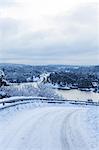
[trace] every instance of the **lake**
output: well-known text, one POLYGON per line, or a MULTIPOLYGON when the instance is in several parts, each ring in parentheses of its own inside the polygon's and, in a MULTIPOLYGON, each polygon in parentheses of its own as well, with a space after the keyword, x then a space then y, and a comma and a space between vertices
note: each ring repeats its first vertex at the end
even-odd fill
POLYGON ((81 91, 76 89, 70 90, 61 90, 55 89, 56 93, 57 93, 62 96, 66 99, 73 100, 85 100, 92 99, 94 101, 99 101, 99 93, 97 93, 90 91, 92 92, 81 91))

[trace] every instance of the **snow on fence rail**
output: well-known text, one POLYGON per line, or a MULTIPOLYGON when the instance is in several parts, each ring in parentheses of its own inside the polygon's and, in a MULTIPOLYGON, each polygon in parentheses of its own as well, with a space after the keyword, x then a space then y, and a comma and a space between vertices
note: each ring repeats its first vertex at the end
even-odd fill
POLYGON ((37 101, 36 102, 38 101, 39 103, 39 101, 43 103, 43 102, 46 103, 52 103, 63 104, 67 104, 65 103, 69 102, 69 104, 84 105, 90 105, 99 106, 99 102, 88 101, 87 99, 87 101, 73 100, 69 100, 61 99, 61 100, 53 98, 39 97, 27 97, 21 96, 23 97, 15 97, 5 98, 0 101, 0 105, 4 105, 8 103, 12 103, 23 102, 27 101, 25 102, 33 101, 31 102, 35 101, 33 102, 37 101))

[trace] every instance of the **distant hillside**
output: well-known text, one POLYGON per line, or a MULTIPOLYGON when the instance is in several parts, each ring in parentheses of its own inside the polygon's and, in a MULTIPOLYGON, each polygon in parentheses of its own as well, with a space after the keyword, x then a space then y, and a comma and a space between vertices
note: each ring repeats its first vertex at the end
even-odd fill
POLYGON ((0 64, 0 70, 3 70, 6 76, 6 79, 11 82, 18 82, 18 83, 22 82, 26 82, 27 80, 27 78, 31 78, 32 80, 33 76, 38 76, 43 73, 46 72, 66 72, 81 73, 85 74, 88 73, 97 74, 99 77, 99 66, 79 66, 63 65, 53 65, 37 66, 28 65, 18 64, 0 64))

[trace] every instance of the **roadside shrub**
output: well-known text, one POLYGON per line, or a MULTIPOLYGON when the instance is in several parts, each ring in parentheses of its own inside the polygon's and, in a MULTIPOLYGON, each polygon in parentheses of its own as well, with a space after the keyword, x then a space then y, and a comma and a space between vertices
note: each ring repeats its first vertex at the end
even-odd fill
POLYGON ((42 97, 53 98, 60 99, 62 98, 58 96, 54 91, 49 84, 40 84, 36 87, 32 86, 34 85, 28 84, 29 85, 22 84, 24 85, 18 84, 20 85, 15 86, 17 85, 6 86, 2 86, 0 89, 2 92, 6 93, 7 97, 18 96, 31 96, 42 97))

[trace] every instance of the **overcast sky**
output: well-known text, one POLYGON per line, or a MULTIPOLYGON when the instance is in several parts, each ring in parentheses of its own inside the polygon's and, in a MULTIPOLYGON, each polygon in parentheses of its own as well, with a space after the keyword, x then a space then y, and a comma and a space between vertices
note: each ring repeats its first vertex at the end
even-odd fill
POLYGON ((98 1, 94 0, 36 0, 0 0, 0 63, 9 63, 32 64, 36 65, 41 64, 65 64, 90 65, 99 64, 99 27, 98 29, 99 23, 99 15, 98 8, 99 10, 99 5, 98 1))

